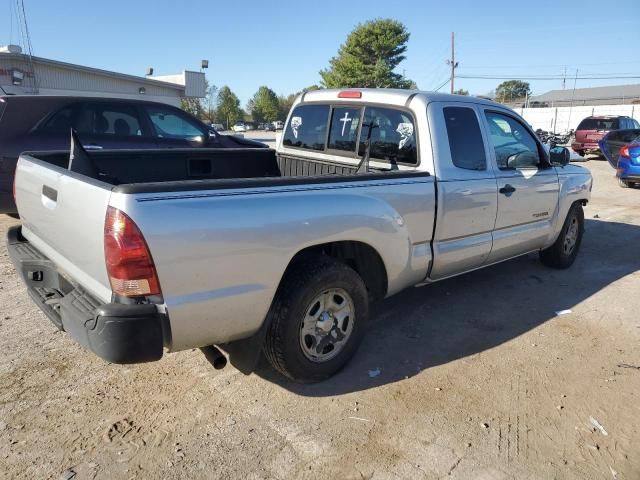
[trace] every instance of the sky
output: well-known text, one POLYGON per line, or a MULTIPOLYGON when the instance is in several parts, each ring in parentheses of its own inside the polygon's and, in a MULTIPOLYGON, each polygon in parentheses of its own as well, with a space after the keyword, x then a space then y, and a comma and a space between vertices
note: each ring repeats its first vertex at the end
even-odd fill
MULTIPOLYGON (((285 95, 320 82, 319 71, 324 68, 357 23, 377 18, 391 18, 401 21, 411 34, 405 60, 397 70, 416 82, 422 90, 433 90, 443 85, 450 75, 445 60, 450 57, 450 33, 455 32, 458 76, 504 76, 510 78, 567 74, 566 88, 621 84, 640 83, 639 26, 640 0, 504 1, 481 0, 437 1, 411 1, 369 0, 354 2, 327 0, 308 2, 301 0, 184 1, 112 0, 108 1, 52 0, 24 0, 34 55, 129 74, 144 75, 147 67, 153 67, 159 75, 199 69, 201 59, 209 59, 208 81, 219 87, 227 84, 240 98, 243 106, 262 84, 285 95), (637 78, 593 80, 579 78, 596 74, 637 78)), ((0 0, 0 44, 20 43, 15 16, 16 0, 0 0)), ((503 80, 458 78, 454 85, 476 94, 487 94, 503 80)), ((562 87, 562 80, 529 80, 534 95, 562 87)), ((440 91, 449 91, 446 84, 440 91)))

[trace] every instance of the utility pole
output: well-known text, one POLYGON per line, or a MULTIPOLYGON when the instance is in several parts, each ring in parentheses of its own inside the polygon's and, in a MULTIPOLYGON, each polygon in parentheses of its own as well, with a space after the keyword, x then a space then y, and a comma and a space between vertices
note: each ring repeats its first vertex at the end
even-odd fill
POLYGON ((454 92, 454 88, 455 70, 458 66, 458 64, 455 60, 455 54, 454 35, 454 31, 451 34, 451 59, 447 60, 447 65, 451 66, 450 83, 450 93, 453 94, 454 92))
POLYGON ((567 124, 567 130, 571 129, 570 128, 571 116, 575 95, 576 86, 578 75, 578 69, 576 69, 576 73, 575 75, 573 88, 570 107, 569 112, 567 124))
POLYGON ((562 89, 564 90, 566 85, 566 81, 567 69, 565 65, 564 70, 564 71, 562 83, 562 89))

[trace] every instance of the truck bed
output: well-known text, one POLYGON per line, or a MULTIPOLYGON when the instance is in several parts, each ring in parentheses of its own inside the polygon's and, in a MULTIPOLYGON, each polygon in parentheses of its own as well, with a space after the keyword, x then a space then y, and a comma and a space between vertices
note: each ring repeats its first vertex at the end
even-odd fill
POLYGON ((365 242, 384 259, 386 273, 378 292, 380 296, 424 279, 431 256, 430 241, 433 230, 435 203, 435 181, 427 172, 412 170, 377 171, 357 174, 355 165, 340 165, 288 157, 277 159, 274 151, 265 149, 223 150, 104 151, 91 153, 99 173, 89 176, 68 170, 68 152, 21 154, 16 176, 16 199, 22 222, 20 235, 63 275, 101 304, 113 303, 113 294, 105 264, 105 216, 110 206, 123 212, 141 229, 162 285, 162 299, 157 299, 169 315, 171 336, 164 341, 171 350, 229 342, 253 334, 260 325, 288 263, 300 251, 323 242, 342 242, 350 248, 365 242), (266 267, 253 269, 261 261, 266 267))
MULTIPOLYGON (((276 158, 274 149, 183 149, 96 151, 86 152, 96 165, 100 174, 98 179, 112 185, 164 182, 178 182, 194 180, 223 180, 245 178, 263 178, 296 176, 347 175, 354 174, 357 168, 346 165, 336 165, 287 157, 276 158)), ((69 162, 69 152, 38 152, 29 154, 32 158, 66 169, 69 162)))

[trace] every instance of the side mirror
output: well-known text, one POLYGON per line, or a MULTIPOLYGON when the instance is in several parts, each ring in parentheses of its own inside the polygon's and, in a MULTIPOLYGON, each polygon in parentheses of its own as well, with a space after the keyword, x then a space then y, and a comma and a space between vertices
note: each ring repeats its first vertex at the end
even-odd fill
POLYGON ((556 166, 563 166, 567 165, 570 161, 570 153, 568 149, 564 147, 560 146, 555 146, 549 149, 549 154, 551 163, 556 166))

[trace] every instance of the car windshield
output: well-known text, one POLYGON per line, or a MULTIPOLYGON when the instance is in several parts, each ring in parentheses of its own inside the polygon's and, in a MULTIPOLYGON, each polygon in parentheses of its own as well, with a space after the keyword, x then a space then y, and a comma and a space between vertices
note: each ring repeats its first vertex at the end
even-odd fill
POLYGON ((578 126, 577 130, 615 130, 619 128, 619 120, 616 118, 586 118, 578 126))

